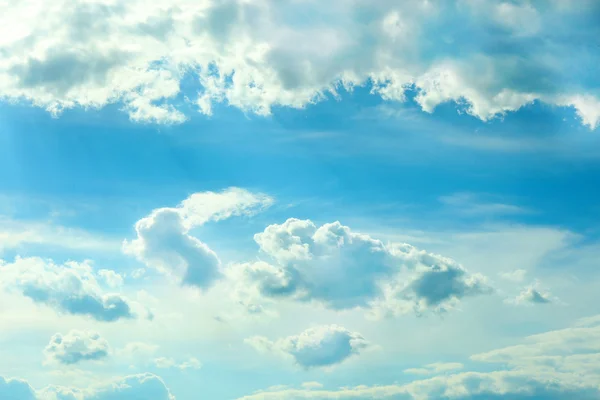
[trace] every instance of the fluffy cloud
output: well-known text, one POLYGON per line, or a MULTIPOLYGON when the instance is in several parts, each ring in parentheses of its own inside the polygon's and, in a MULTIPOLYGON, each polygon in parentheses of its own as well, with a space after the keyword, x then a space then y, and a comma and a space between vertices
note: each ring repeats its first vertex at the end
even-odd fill
POLYGON ((72 330, 65 335, 58 333, 53 336, 44 351, 48 362, 69 365, 89 360, 100 360, 108 356, 110 349, 108 342, 104 339, 96 332, 72 330))
POLYGON ((100 321, 112 322, 121 319, 135 318, 138 313, 133 309, 140 307, 136 304, 131 302, 119 294, 113 293, 105 293, 97 281, 91 265, 87 263, 68 262, 62 265, 55 264, 51 261, 38 258, 16 258, 14 262, 0 264, 0 284, 9 289, 18 291, 35 302, 47 305, 59 311, 77 315, 85 315, 100 321))
POLYGON ((491 291, 483 276, 470 274, 460 265, 451 259, 425 252, 407 244, 392 244, 388 245, 367 235, 357 233, 337 222, 325 224, 318 228, 309 220, 288 219, 285 223, 270 225, 261 233, 254 236, 263 254, 269 257, 273 264, 262 261, 234 266, 227 271, 231 280, 241 282, 240 289, 248 293, 253 286, 259 294, 267 298, 289 297, 301 301, 317 301, 333 309, 348 309, 358 307, 373 307, 386 314, 398 314, 414 310, 418 312, 429 310, 444 311, 465 296, 487 293, 491 291))
POLYGON ((119 287, 123 285, 123 277, 118 273, 114 271, 105 269, 98 270, 98 274, 102 279, 109 287, 114 288, 119 287))
POLYGON ((181 123, 187 118, 181 110, 180 84, 186 73, 198 78, 201 88, 195 102, 202 113, 211 114, 214 102, 223 102, 252 113, 269 114, 273 106, 302 107, 336 93, 341 85, 347 88, 371 82, 372 93, 388 100, 404 101, 406 89, 415 89, 420 107, 429 113, 439 104, 448 101, 464 102, 466 111, 484 120, 519 108, 537 99, 553 104, 575 107, 583 122, 593 128, 600 122, 598 106, 597 78, 593 72, 599 56, 588 49, 598 35, 598 26, 588 16, 598 12, 597 1, 583 1, 578 7, 566 6, 563 1, 518 3, 468 0, 453 2, 423 0, 370 2, 365 0, 347 0, 336 2, 259 0, 255 1, 206 0, 199 2, 176 0, 154 2, 89 0, 51 2, 34 0, 0 3, 0 46, 3 56, 0 65, 0 97, 12 100, 26 100, 55 114, 68 107, 99 107, 119 101, 132 120, 165 123, 181 123), (313 15, 309 23, 298 23, 301 15, 313 15))
MULTIPOLYGON (((245 400, 306 399, 324 400, 329 399, 353 399, 357 400, 378 399, 411 400, 442 399, 465 400, 488 399, 552 399, 558 400, 575 398, 585 400, 600 398, 600 327, 598 323, 600 317, 584 319, 573 327, 531 336, 525 339, 525 343, 472 356, 473 361, 502 364, 502 369, 486 372, 467 372, 440 375, 402 385, 398 384, 391 385, 346 387, 335 390, 318 389, 314 390, 285 388, 278 390, 263 391, 241 398, 245 400)), ((439 369, 448 371, 453 364, 431 364, 424 369, 429 370, 439 369)))
POLYGON ((185 285, 190 285, 205 289, 212 285, 220 276, 220 261, 216 254, 205 244, 189 233, 190 229, 210 221, 217 221, 234 216, 250 215, 271 205, 273 201, 271 197, 261 194, 254 194, 240 188, 230 188, 219 193, 207 192, 193 194, 176 207, 156 209, 148 216, 138 221, 135 226, 137 238, 131 241, 124 241, 123 248, 126 253, 132 255, 149 266, 174 275, 185 285))
POLYGON ((547 293, 543 293, 539 291, 532 286, 530 286, 523 291, 518 295, 514 301, 518 304, 528 303, 541 304, 551 303, 550 295, 547 293))
POLYGON ((368 342, 357 332, 352 332, 340 326, 332 325, 307 329, 300 334, 281 339, 273 342, 264 337, 251 337, 245 341, 260 352, 272 352, 291 356, 298 365, 306 368, 331 366, 342 362, 351 356, 355 355, 368 346, 368 342))

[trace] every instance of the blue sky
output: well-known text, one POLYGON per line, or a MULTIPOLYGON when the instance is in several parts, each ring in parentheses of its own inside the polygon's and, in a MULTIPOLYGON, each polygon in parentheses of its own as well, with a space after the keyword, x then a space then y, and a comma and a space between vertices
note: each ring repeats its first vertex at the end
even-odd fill
POLYGON ((49 3, 0 3, 0 357, 0 398, 16 400, 217 399, 596 399, 600 394, 600 317, 597 313, 600 245, 598 193, 600 170, 600 88, 597 73, 600 5, 596 0, 566 1, 382 1, 342 0, 325 4, 311 0, 196 1, 172 0, 153 3, 100 0, 49 3))

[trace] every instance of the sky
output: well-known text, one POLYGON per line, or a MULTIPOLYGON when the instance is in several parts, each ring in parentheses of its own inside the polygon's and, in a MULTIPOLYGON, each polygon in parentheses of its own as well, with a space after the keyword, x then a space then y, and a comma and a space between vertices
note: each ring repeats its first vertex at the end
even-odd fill
POLYGON ((600 2, 596 0, 339 0, 327 2, 312 0, 0 0, 0 400, 353 400, 600 399, 600 206, 597 200, 600 188, 600 2))

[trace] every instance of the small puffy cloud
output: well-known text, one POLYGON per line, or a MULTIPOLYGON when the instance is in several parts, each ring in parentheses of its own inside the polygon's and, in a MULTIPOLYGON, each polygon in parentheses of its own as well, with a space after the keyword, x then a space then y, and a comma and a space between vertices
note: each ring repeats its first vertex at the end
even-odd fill
POLYGON ((82 361, 95 361, 103 359, 109 355, 110 349, 108 342, 104 339, 96 332, 71 330, 70 332, 64 335, 58 333, 52 336, 49 343, 44 350, 47 362, 68 365, 76 364, 82 361))
POLYGON ((166 369, 170 368, 174 368, 182 370, 193 369, 199 369, 202 367, 202 363, 198 359, 191 357, 184 361, 178 362, 172 358, 162 357, 154 359, 154 364, 157 368, 166 369))
POLYGON ((226 272, 230 280, 237 283, 240 290, 251 294, 252 287, 262 296, 269 299, 290 298, 300 301, 315 301, 337 310, 360 307, 375 308, 385 314, 398 314, 414 310, 418 312, 428 310, 445 311, 465 296, 490 293, 491 289, 482 275, 469 273, 458 263, 445 257, 425 252, 407 244, 386 244, 367 235, 354 232, 348 227, 337 222, 325 224, 318 227, 308 220, 300 220, 291 218, 281 224, 270 225, 262 232, 255 235, 255 239, 263 254, 270 258, 269 262, 262 261, 232 266, 226 272))
POLYGON ((538 281, 535 281, 534 283, 526 287, 514 298, 505 300, 505 302, 519 305, 546 304, 551 303, 556 299, 547 291, 541 289, 538 281))
POLYGON ((0 267, 0 284, 10 290, 17 291, 37 303, 49 306, 58 311, 76 315, 84 315, 100 321, 112 322, 121 319, 128 319, 135 318, 138 314, 133 310, 140 307, 118 293, 105 293, 101 288, 89 263, 68 262, 62 265, 58 265, 49 260, 44 260, 40 258, 17 258, 12 263, 3 263, 0 267))
POLYGON ((131 241, 124 241, 123 248, 126 253, 132 255, 149 266, 174 275, 185 285, 189 285, 204 289, 210 287, 220 276, 220 261, 216 254, 204 243, 189 233, 190 229, 210 221, 218 221, 232 216, 249 215, 271 205, 273 200, 266 195, 254 194, 242 189, 230 188, 219 193, 209 192, 193 194, 175 208, 162 208, 154 210, 150 215, 138 221, 135 226, 137 238, 131 241))
POLYGON ((118 273, 112 270, 102 269, 98 271, 98 274, 105 283, 107 285, 112 288, 116 288, 123 285, 123 277, 118 273))
POLYGON ((261 352, 272 352, 291 356, 297 364, 304 368, 321 367, 328 367, 342 362, 351 356, 358 354, 368 346, 368 342, 357 332, 352 332, 340 326, 332 325, 306 329, 301 334, 273 341, 263 337, 254 337, 246 339, 245 342, 261 352))
POLYGON ((539 291, 533 287, 529 287, 519 294, 515 300, 517 304, 527 303, 542 304, 550 303, 551 301, 549 293, 543 293, 539 291))
POLYGON ((434 375, 446 372, 454 371, 462 369, 464 366, 460 363, 432 363, 420 368, 413 368, 405 369, 404 372, 408 374, 419 375, 434 375))

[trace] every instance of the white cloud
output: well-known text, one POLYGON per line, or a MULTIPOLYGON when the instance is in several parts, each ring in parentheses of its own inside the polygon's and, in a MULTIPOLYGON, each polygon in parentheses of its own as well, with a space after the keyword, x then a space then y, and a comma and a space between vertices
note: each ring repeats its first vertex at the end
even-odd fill
POLYGON ((246 339, 245 342, 261 352, 270 352, 290 356, 299 365, 306 368, 321 367, 328 367, 342 362, 351 356, 359 353, 368 346, 368 342, 357 332, 352 332, 342 327, 333 325, 310 328, 300 334, 277 340, 273 342, 264 337, 257 336, 246 339))
POLYGON ((230 188, 219 193, 210 192, 196 193, 190 196, 175 208, 160 208, 155 210, 148 216, 138 221, 135 226, 137 238, 131 241, 124 241, 123 246, 124 252, 134 256, 147 265, 173 274, 184 284, 191 285, 204 289, 209 287, 220 277, 220 261, 216 254, 204 243, 189 233, 190 229, 210 221, 217 221, 234 216, 251 215, 271 205, 273 201, 271 197, 261 194, 254 194, 240 188, 230 188))
POLYGON ((525 277, 526 277, 527 271, 523 269, 517 269, 507 272, 503 272, 499 274, 502 278, 511 281, 516 282, 520 282, 524 281, 525 277))
POLYGON ((191 357, 184 361, 178 362, 172 358, 164 357, 161 357, 154 359, 154 365, 158 368, 165 369, 172 368, 176 368, 181 370, 194 369, 199 369, 202 367, 202 363, 198 359, 191 357))
POLYGON ((123 285, 124 281, 122 276, 118 273, 112 270, 102 269, 98 271, 98 274, 107 285, 112 288, 117 288, 123 285))
POLYGON ((527 213, 529 211, 522 207, 512 204, 500 202, 495 202, 485 197, 491 197, 480 194, 468 193, 456 193, 449 195, 440 197, 438 201, 452 208, 454 212, 458 212, 469 215, 499 215, 503 216, 506 215, 527 213))
POLYGON ((60 312, 91 317, 99 321, 111 322, 121 319, 130 319, 146 313, 140 305, 130 301, 121 294, 104 292, 97 281, 91 265, 87 262, 82 263, 68 262, 62 265, 58 265, 49 260, 44 260, 40 258, 23 258, 17 257, 12 263, 0 262, 0 284, 9 290, 17 291, 37 303, 49 306, 60 312))
POLYGON ((546 304, 552 302, 550 293, 543 292, 538 289, 536 289, 534 285, 533 285, 524 289, 513 301, 517 304, 523 304, 527 303, 538 304, 546 304))
MULTIPOLYGON (((141 374, 126 376, 104 384, 99 386, 83 389, 54 386, 49 386, 36 392, 35 397, 29 397, 33 400, 72 400, 101 400, 134 399, 171 400, 176 400, 160 377, 147 373, 141 374)), ((16 399, 22 400, 21 398, 12 397, 16 399)))
POLYGON ((285 223, 269 225, 262 233, 255 234, 255 239, 263 253, 272 259, 273 265, 263 261, 233 266, 228 269, 227 274, 230 280, 238 283, 246 298, 253 299, 252 293, 258 293, 267 298, 290 298, 300 301, 317 301, 332 309, 375 308, 387 315, 405 313, 413 310, 419 312, 428 310, 443 311, 450 308, 463 297, 492 292, 483 275, 469 274, 461 265, 450 259, 420 250, 408 244, 393 244, 388 245, 367 235, 357 233, 337 222, 325 224, 318 228, 309 220, 288 219, 285 223))
POLYGON ((15 249, 27 245, 38 245, 84 251, 97 251, 110 252, 119 250, 119 244, 118 240, 113 240, 84 231, 79 229, 57 225, 47 222, 35 222, 11 219, 0 216, 0 252, 6 249, 15 249))
POLYGON ((52 336, 44 351, 47 363, 57 363, 67 365, 76 364, 83 361, 96 361, 107 357, 110 351, 110 347, 107 341, 96 332, 72 330, 64 335, 58 333, 52 336))
MULTIPOLYGON (((183 122, 187 118, 180 109, 180 84, 186 73, 196 74, 202 87, 196 102, 201 112, 210 114, 214 102, 223 102, 249 112, 268 115, 275 106, 300 108, 336 93, 339 86, 351 87, 372 81, 374 94, 388 100, 404 100, 407 87, 415 87, 422 110, 430 112, 438 105, 449 100, 467 103, 466 111, 484 120, 519 108, 538 99, 551 104, 575 106, 584 123, 594 128, 599 122, 592 105, 598 102, 598 92, 587 92, 589 76, 574 73, 563 58, 573 50, 582 51, 595 40, 595 29, 582 36, 580 28, 595 2, 589 1, 576 9, 559 0, 546 4, 529 2, 477 1, 441 2, 426 0, 368 2, 364 0, 345 0, 341 2, 279 1, 161 0, 156 2, 87 0, 51 2, 34 0, 0 3, 0 46, 4 55, 0 64, 0 97, 10 100, 27 100, 57 115, 62 109, 80 106, 90 108, 120 102, 132 120, 170 124, 183 122), (310 23, 297 24, 298 15, 313 14, 310 23), (571 40, 576 30, 578 41, 571 40)), ((594 56, 580 59, 591 71, 599 59, 594 56)))
POLYGON ((306 382, 302 383, 302 387, 305 389, 319 389, 323 387, 323 384, 322 384, 318 382, 313 381, 309 382, 306 382))
POLYGON ((463 364, 459 363, 432 363, 420 368, 413 368, 405 369, 404 372, 409 374, 422 375, 432 375, 439 374, 445 372, 454 371, 459 370, 464 368, 463 364))

